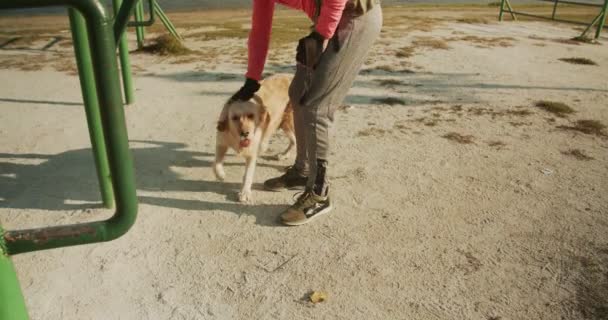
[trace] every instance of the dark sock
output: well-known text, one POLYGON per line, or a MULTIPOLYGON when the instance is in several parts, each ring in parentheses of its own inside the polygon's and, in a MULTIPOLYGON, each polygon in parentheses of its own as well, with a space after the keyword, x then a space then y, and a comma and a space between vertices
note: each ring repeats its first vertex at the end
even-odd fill
POLYGON ((327 194, 328 185, 326 179, 326 174, 328 163, 326 160, 318 159, 317 162, 317 169, 314 187, 313 188, 314 193, 321 196, 326 196, 327 194))

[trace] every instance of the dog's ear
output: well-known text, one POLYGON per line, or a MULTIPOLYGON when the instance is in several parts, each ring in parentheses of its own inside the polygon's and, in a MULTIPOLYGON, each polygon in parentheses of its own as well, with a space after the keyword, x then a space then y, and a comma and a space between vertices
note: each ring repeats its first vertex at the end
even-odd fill
POLYGON ((257 94, 253 96, 253 100, 255 101, 259 111, 260 119, 260 124, 263 128, 267 128, 270 122, 270 117, 266 107, 263 102, 262 98, 258 95, 257 94))
POLYGON ((230 101, 225 104, 224 105, 220 114, 219 119, 217 125, 217 131, 219 132, 223 132, 227 130, 228 130, 228 121, 229 111, 228 113, 229 106, 231 102, 230 101))
POLYGON ((217 131, 220 132, 225 132, 228 128, 228 120, 221 120, 223 121, 218 121, 217 126, 217 131))

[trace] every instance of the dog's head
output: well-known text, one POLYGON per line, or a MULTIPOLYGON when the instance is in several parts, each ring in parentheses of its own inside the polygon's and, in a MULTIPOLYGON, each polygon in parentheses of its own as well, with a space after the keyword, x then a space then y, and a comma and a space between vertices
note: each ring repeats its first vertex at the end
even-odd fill
POLYGON ((264 107, 260 102, 258 98, 251 101, 239 101, 231 102, 225 106, 226 110, 225 118, 220 120, 218 123, 217 130, 221 132, 225 132, 240 140, 240 146, 244 148, 248 147, 255 133, 259 130, 263 130, 267 123, 268 115, 264 107))

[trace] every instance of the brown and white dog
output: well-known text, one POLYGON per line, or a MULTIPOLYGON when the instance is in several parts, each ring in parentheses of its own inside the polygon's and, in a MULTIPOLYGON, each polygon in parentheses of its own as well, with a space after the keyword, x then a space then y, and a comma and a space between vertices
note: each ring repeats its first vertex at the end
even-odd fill
POLYGON ((238 195, 239 202, 249 202, 253 201, 251 189, 257 157, 267 150, 270 137, 281 127, 289 139, 289 146, 285 151, 276 155, 279 160, 285 158, 294 147, 296 142, 293 115, 293 110, 289 102, 288 89, 292 77, 287 75, 276 75, 262 81, 260 89, 250 101, 237 101, 226 104, 223 109, 217 125, 216 148, 216 154, 214 166, 214 172, 218 180, 223 181, 225 177, 223 166, 223 161, 229 148, 235 150, 237 154, 244 157, 246 161, 246 168, 242 188, 238 195))

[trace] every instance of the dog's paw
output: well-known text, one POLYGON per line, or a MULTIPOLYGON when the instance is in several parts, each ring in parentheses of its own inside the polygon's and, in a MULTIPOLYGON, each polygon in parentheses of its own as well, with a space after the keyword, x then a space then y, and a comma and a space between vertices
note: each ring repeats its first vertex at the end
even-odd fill
POLYGON ((252 191, 242 191, 238 193, 238 198, 239 202, 244 203, 253 203, 252 191))
POLYGON ((216 177, 219 181, 224 181, 225 179, 226 174, 225 173, 222 166, 215 165, 214 168, 214 173, 216 177))

